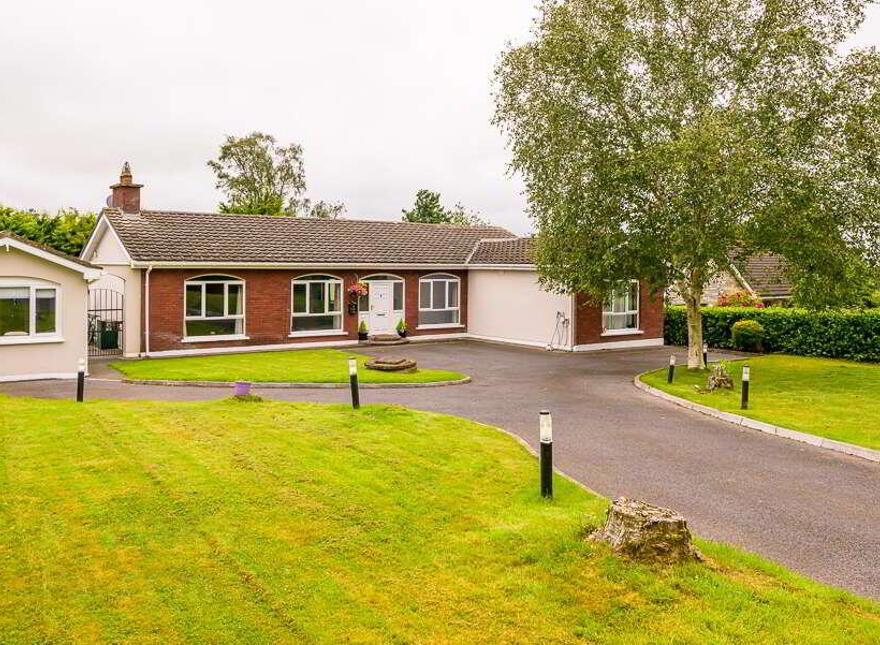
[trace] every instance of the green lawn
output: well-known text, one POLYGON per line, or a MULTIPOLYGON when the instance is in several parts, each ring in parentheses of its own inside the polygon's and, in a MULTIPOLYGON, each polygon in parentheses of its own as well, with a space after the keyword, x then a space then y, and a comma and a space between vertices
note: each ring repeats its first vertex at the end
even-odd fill
POLYGON ((642 376, 642 381, 656 388, 701 404, 795 430, 880 450, 880 365, 836 360, 780 355, 768 355, 731 363, 736 390, 705 392, 707 372, 677 368, 675 381, 671 386, 667 384, 667 369, 662 369, 642 376), (740 410, 742 364, 750 365, 750 401, 748 411, 740 410))
POLYGON ((450 371, 430 369, 420 369, 411 373, 388 373, 365 369, 364 364, 370 357, 331 349, 318 349, 220 355, 115 362, 110 365, 129 378, 148 380, 213 381, 224 382, 242 381, 261 382, 332 383, 345 383, 349 381, 347 360, 349 356, 356 356, 359 366, 359 380, 364 383, 421 383, 463 379, 464 375, 450 371))
POLYGON ((72 642, 203 643, 612 643, 863 644, 880 642, 880 605, 808 581, 770 563, 725 546, 700 541, 709 563, 660 568, 620 562, 603 546, 584 541, 584 531, 598 523, 606 502, 560 478, 554 503, 538 497, 536 461, 514 440, 492 428, 454 418, 384 406, 367 406, 358 413, 344 406, 226 401, 195 403, 45 401, 0 397, 0 643, 72 642))

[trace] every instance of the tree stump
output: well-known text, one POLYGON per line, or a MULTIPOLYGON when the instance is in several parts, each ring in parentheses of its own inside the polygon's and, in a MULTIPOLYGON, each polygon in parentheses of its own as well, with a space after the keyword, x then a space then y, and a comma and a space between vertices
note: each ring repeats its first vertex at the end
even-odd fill
POLYGON ((621 497, 614 499, 607 512, 606 524, 592 533, 589 539, 608 543, 616 555, 625 557, 635 561, 652 563, 671 564, 683 562, 702 561, 702 557, 692 544, 689 530, 685 519, 674 511, 658 507, 636 500, 621 497))
POLYGON ((717 389, 734 389, 734 385, 732 377, 726 367, 723 363, 717 363, 712 366, 708 379, 707 388, 709 391, 713 391, 717 389))

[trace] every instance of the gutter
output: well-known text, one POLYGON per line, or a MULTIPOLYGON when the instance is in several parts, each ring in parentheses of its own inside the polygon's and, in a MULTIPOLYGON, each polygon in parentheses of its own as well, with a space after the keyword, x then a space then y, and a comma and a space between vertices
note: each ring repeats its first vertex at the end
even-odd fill
POLYGON ((427 270, 435 271, 448 270, 467 270, 471 269, 490 270, 509 270, 536 271, 535 264, 444 264, 388 262, 382 263, 367 263, 363 262, 351 263, 334 262, 312 263, 236 262, 186 262, 164 261, 131 261, 132 268, 148 269, 153 268, 174 268, 179 269, 186 268, 205 269, 210 268, 231 270, 236 269, 284 269, 291 270, 342 269, 427 270))

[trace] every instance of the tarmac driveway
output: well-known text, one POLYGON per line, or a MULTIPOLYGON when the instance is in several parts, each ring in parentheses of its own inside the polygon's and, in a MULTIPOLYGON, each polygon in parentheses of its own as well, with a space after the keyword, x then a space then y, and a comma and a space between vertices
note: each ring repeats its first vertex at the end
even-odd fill
MULTIPOLYGON (((457 370, 474 376, 470 385, 423 389, 374 389, 361 391, 362 402, 386 402, 462 416, 503 428, 537 447, 539 410, 551 409, 554 423, 554 462, 558 468, 603 496, 632 496, 681 511, 699 535, 745 547, 813 578, 880 599, 880 464, 745 429, 674 406, 637 390, 632 384, 633 375, 668 364, 669 348, 572 355, 472 342, 449 342, 369 350, 371 354, 407 355, 423 365, 457 370)), ((230 390, 181 387, 140 386, 90 379, 87 388, 89 397, 191 400, 229 396, 230 390)), ((45 397, 71 396, 70 382, 0 384, 0 393, 45 397)), ((259 394, 280 400, 348 402, 346 390, 264 390, 259 394)))

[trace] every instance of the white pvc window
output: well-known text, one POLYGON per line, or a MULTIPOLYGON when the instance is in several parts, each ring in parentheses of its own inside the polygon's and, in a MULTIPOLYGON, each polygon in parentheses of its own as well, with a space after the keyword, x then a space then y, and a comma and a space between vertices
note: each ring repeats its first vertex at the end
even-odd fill
POLYGON ((436 274, 422 277, 419 282, 419 326, 437 326, 458 325, 460 321, 460 279, 454 276, 443 274, 436 274))
POLYGON ((36 282, 30 283, 17 283, 2 281, 0 285, 0 344, 26 338, 37 338, 57 335, 58 308, 60 297, 60 289, 47 283, 36 282))
POLYGON ((316 275, 298 278, 292 281, 291 294, 291 334, 318 335, 325 332, 342 331, 342 280, 333 276, 316 275))
POLYGON ((603 332, 608 333, 620 333, 639 329, 639 281, 633 280, 620 285, 606 298, 603 308, 603 332))
POLYGON ((219 275, 196 277, 185 282, 185 337, 193 338, 240 336, 244 334, 245 304, 245 282, 237 278, 219 275))

